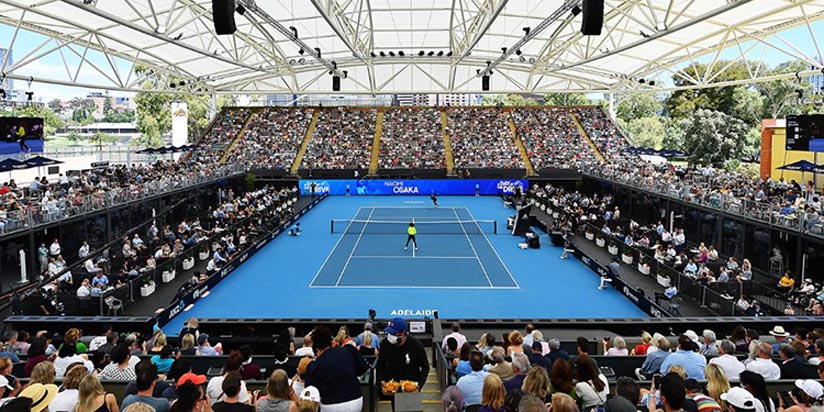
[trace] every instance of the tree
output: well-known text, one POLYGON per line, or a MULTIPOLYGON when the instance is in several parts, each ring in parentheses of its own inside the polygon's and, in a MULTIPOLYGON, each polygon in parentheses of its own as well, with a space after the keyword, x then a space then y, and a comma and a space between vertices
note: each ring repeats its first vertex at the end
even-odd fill
MULTIPOLYGON (((646 116, 648 117, 636 118, 622 125, 624 129, 630 136, 636 145, 642 147, 651 147, 660 150, 663 146, 665 131, 665 127, 662 119, 658 116, 646 116)), ((624 123, 620 118, 619 123, 624 123)))
POLYGON ((689 160, 694 163, 703 164, 713 164, 720 165, 731 159, 740 159, 745 153, 745 139, 749 129, 743 121, 719 111, 714 111, 706 109, 700 109, 685 123, 684 136, 684 148, 690 155, 689 160))
MULTIPOLYGON (((814 92, 813 87, 809 82, 803 81, 799 82, 794 78, 790 78, 755 84, 755 87, 762 97, 763 101, 762 118, 785 118, 788 114, 809 113, 813 111, 813 107, 803 105, 798 102, 798 90, 800 90, 804 96, 808 96, 814 92)), ((780 64, 776 67, 766 72, 765 75, 774 75, 791 73, 795 73, 808 69, 808 64, 802 61, 791 61, 780 64)))
POLYGON ((584 93, 549 93, 544 97, 545 105, 554 106, 572 106, 589 105, 591 102, 584 93))
POLYGON ((93 143, 102 144, 110 144, 115 142, 119 139, 116 137, 99 131, 90 137, 90 141, 93 143))
POLYGON ((502 95, 487 95, 482 98, 480 105, 485 106, 494 106, 501 105, 511 107, 533 106, 537 106, 538 102, 534 99, 525 97, 519 94, 514 94, 502 95))
MULTIPOLYGON (((736 86, 714 87, 710 88, 677 90, 672 93, 665 103, 665 111, 669 116, 677 119, 690 117, 700 109, 705 109, 722 112, 729 115, 735 115, 733 110, 736 106, 736 89, 745 88, 745 86, 736 86)), ((673 85, 678 86, 692 86, 693 82, 689 79, 706 81, 708 72, 712 70, 709 74, 713 81, 717 82, 741 80, 749 78, 749 74, 746 63, 742 61, 732 62, 720 60, 711 67, 702 63, 693 64, 673 75, 673 85), (727 67, 719 73, 719 69, 727 67)))
POLYGON ((110 97, 107 92, 105 95, 103 103, 103 112, 104 116, 114 111, 114 108, 110 97))
POLYGON ((56 113, 60 113, 62 110, 62 101, 58 98, 52 100, 47 103, 47 107, 51 110, 56 113))
POLYGON ((633 120, 647 117, 660 115, 663 109, 663 103, 659 97, 655 92, 643 92, 637 91, 622 94, 618 96, 618 102, 616 106, 616 112, 617 118, 629 122, 633 120))
POLYGON ((76 146, 82 138, 80 134, 73 130, 72 130, 67 134, 67 138, 74 143, 76 146))

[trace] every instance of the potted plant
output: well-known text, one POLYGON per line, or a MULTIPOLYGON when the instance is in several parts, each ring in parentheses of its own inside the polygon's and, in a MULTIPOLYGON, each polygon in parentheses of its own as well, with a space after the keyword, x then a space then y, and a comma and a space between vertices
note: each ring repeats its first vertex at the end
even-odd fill
POLYGON ((622 257, 622 261, 626 264, 631 265, 633 262, 633 257, 632 250, 628 248, 623 252, 622 257))
POLYGON ((192 257, 186 258, 182 261, 182 269, 184 270, 188 270, 194 267, 195 261, 195 259, 193 255, 192 257))
POLYGON ((658 284, 664 288, 668 288, 671 284, 671 279, 668 275, 663 275, 659 273, 656 278, 658 284))
POLYGON ((587 227, 587 228, 585 232, 585 238, 590 241, 593 241, 595 236, 594 233, 590 227, 587 227))
POLYGON ((149 276, 143 277, 143 286, 141 286, 140 291, 141 296, 144 297, 150 296, 155 290, 156 286, 154 280, 149 276))
POLYGON ((650 261, 648 257, 644 256, 640 260, 638 264, 638 271, 645 275, 649 275, 650 273, 650 261))
POLYGON ((210 256, 209 249, 207 245, 203 245, 199 250, 198 255, 198 257, 200 261, 204 261, 208 260, 210 256))
POLYGON ((609 243, 608 247, 608 251, 611 255, 616 256, 619 254, 619 248, 618 243, 612 240, 609 243))
POLYGON ((595 236, 595 241, 597 246, 601 247, 605 247, 606 241, 606 240, 603 234, 599 233, 595 236))
POLYGON ((164 283, 168 283, 176 278, 176 272, 175 268, 170 270, 164 270, 162 273, 162 282, 164 283))

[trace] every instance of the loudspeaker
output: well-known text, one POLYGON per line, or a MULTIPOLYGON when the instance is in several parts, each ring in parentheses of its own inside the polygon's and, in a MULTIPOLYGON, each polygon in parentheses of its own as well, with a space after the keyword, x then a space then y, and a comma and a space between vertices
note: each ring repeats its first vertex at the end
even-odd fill
POLYGON ((337 92, 341 91, 340 90, 340 82, 341 78, 338 76, 333 76, 332 79, 332 91, 337 92))
POLYGON ((236 30, 236 26, 234 18, 235 6, 235 0, 212 0, 213 21, 215 29, 216 35, 229 35, 234 34, 236 30))
POLYGON ((484 76, 482 76, 482 91, 489 91, 490 89, 490 76, 486 75, 484 76))
POLYGON ((584 35, 600 35, 602 30, 604 13, 604 0, 583 0, 582 7, 582 20, 581 33, 584 35))

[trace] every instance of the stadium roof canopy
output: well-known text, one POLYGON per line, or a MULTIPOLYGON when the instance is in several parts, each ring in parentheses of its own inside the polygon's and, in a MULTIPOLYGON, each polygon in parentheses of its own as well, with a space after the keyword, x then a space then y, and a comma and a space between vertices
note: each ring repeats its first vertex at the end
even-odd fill
POLYGON ((728 65, 723 59, 751 59, 747 69, 752 81, 765 80, 764 50, 780 51, 789 59, 803 60, 821 70, 821 52, 811 24, 824 18, 824 0, 606 0, 603 34, 583 37, 580 32, 582 15, 576 11, 582 0, 235 0, 246 12, 235 13, 238 29, 234 35, 215 36, 211 0, 0 0, 0 22, 15 28, 10 44, 15 50, 15 62, 2 68, 9 78, 28 80, 27 66, 43 56, 59 53, 66 69, 33 81, 115 90, 139 91, 147 73, 160 79, 164 90, 182 92, 225 93, 331 93, 331 71, 343 77, 341 93, 421 93, 480 92, 480 74, 491 62, 491 92, 611 91, 633 89, 669 89, 676 87, 670 79, 675 75, 686 81, 682 88, 718 86, 728 65), (816 52, 809 56, 779 34, 789 28, 807 25, 816 52), (21 56, 13 44, 20 29, 46 35, 49 40, 21 56), (680 73, 679 69, 698 59, 712 68, 699 79, 680 73), (92 71, 100 81, 82 82, 79 73, 92 71), (136 67, 149 69, 137 74, 136 67), (313 49, 320 48, 320 60, 313 49))

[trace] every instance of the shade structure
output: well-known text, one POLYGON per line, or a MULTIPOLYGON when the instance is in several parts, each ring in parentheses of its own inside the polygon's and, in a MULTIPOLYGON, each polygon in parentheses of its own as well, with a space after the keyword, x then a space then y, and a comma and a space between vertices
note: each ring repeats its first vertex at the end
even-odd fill
POLYGON ((801 160, 795 162, 778 167, 778 169, 785 170, 797 171, 806 172, 821 172, 820 166, 812 162, 805 160, 801 160))
POLYGON ((15 170, 19 170, 28 168, 29 166, 26 165, 26 163, 10 158, 0 161, 0 172, 9 172, 15 170))
POLYGON ((57 160, 38 155, 38 156, 33 157, 26 160, 23 163, 29 168, 53 165, 64 163, 61 161, 57 160))

